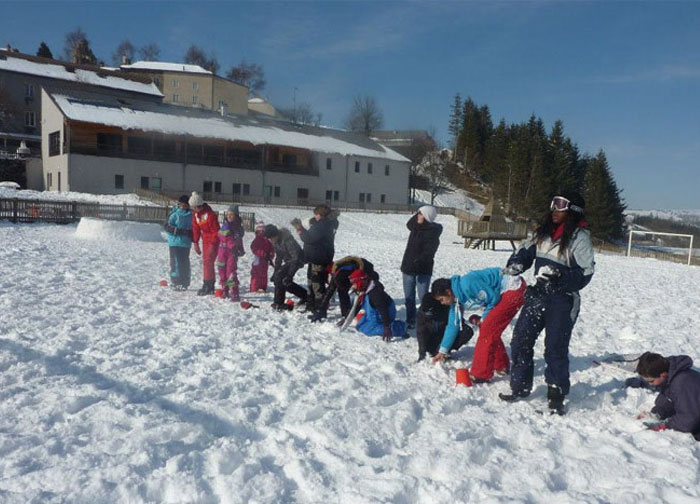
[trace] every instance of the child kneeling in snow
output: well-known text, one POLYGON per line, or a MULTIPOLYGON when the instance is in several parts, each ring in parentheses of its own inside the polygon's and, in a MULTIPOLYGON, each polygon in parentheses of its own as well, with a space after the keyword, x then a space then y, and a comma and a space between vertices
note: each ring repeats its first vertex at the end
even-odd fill
MULTIPOLYGON (((421 300, 420 307, 417 312, 417 333, 419 361, 423 360, 428 352, 432 358, 438 353, 443 335, 448 322, 450 307, 443 305, 437 300, 433 296, 430 292, 427 292, 421 300)), ((474 334, 474 330, 462 320, 461 328, 450 349, 452 351, 457 350, 470 341, 474 334)))
POLYGON ((381 335, 385 342, 390 342, 393 336, 405 337, 406 333, 406 323, 395 319, 396 311, 394 300, 385 292, 383 285, 377 280, 372 279, 365 271, 357 269, 350 276, 350 280, 356 293, 361 296, 361 302, 364 314, 356 326, 357 330, 368 336, 381 335))
POLYGON ((265 223, 258 220, 255 230, 255 237, 250 246, 253 256, 251 272, 250 292, 266 292, 268 283, 268 266, 272 264, 275 254, 274 246, 270 240, 264 236, 265 223))
POLYGON ((658 387, 660 392, 655 401, 655 405, 651 412, 659 417, 662 421, 658 423, 646 423, 647 427, 656 431, 671 429, 693 434, 696 440, 700 441, 700 373, 692 369, 693 361, 688 355, 681 355, 665 357, 659 354, 646 352, 640 356, 636 372, 652 387, 658 387))

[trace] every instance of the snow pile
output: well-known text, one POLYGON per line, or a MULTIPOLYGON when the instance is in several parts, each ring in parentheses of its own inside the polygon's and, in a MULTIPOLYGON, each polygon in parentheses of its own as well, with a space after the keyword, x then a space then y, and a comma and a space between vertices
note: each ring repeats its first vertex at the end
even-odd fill
MULTIPOLYGON (((457 208, 478 216, 484 211, 485 206, 469 196, 465 191, 458 189, 454 189, 438 194, 434 200, 433 205, 437 206, 457 208)), ((420 190, 416 190, 416 203, 430 204, 431 199, 429 191, 420 190)))
POLYGON ((162 206, 155 203, 141 198, 134 193, 115 195, 100 195, 78 192, 62 191, 64 192, 51 191, 17 190, 6 187, 0 187, 0 198, 36 200, 61 201, 71 201, 95 203, 108 204, 126 204, 132 206, 162 206))
POLYGON ((162 225, 150 223, 146 223, 122 221, 113 221, 82 217, 76 229, 75 236, 79 238, 93 240, 109 240, 130 241, 153 242, 164 242, 162 225))
MULTIPOLYGON (((599 255, 594 279, 582 293, 581 313, 570 342, 572 385, 568 415, 556 418, 536 413, 545 403, 542 335, 535 352, 535 388, 529 400, 509 406, 497 398, 510 387, 505 379, 469 388, 455 386, 455 367, 472 359, 474 341, 445 366, 418 362, 416 338, 387 343, 349 331, 340 334, 332 322, 340 315, 334 305, 329 323, 311 324, 303 313, 271 313, 272 294, 248 293, 252 233, 245 233, 246 255, 238 262, 243 298, 262 308, 246 310, 222 299, 197 297, 193 291, 201 285, 201 259, 192 253, 193 284, 187 293, 157 287, 169 269, 166 243, 77 239, 75 226, 0 224, 0 291, 0 454, 0 502, 107 502, 302 502, 402 503, 505 502, 697 502, 700 498, 700 444, 684 433, 646 431, 635 415, 654 405, 651 391, 622 389, 625 371, 593 366, 592 361, 610 353, 628 354, 650 349, 669 354, 686 353, 699 360, 697 340, 700 330, 700 268, 652 260, 599 255)), ((404 318, 399 266, 407 237, 406 215, 343 213, 336 238, 336 257, 358 253, 372 261, 404 318)), ((440 215, 444 229, 433 278, 506 263, 510 250, 480 251, 465 249, 456 234, 456 218, 440 215)), ((283 226, 296 215, 306 221, 311 211, 255 207, 257 218, 283 226)), ((513 328, 507 328, 503 340, 509 346, 513 328)), ((305 269, 295 279, 304 284, 305 269)))

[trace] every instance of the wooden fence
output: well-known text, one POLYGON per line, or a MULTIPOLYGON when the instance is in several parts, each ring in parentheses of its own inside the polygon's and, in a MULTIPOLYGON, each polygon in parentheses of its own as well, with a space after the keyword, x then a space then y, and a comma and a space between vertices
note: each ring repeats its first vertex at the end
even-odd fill
MULTIPOLYGON (((107 220, 116 220, 155 223, 160 224, 164 223, 170 210, 171 205, 155 206, 106 204, 86 202, 49 200, 9 199, 0 198, 0 220, 9 220, 16 223, 47 222, 64 224, 78 221, 84 217, 88 217, 107 220)), ((251 212, 241 212, 244 230, 254 231, 255 225, 255 214, 251 212)), ((223 213, 219 213, 219 220, 223 221, 223 213)))

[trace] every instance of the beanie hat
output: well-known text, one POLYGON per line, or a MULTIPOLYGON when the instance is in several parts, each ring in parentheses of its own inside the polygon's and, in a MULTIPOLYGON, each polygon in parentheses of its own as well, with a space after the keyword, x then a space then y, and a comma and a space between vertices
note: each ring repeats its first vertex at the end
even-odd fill
POLYGON ((181 203, 189 205, 189 199, 187 195, 182 195, 178 198, 178 202, 181 203))
POLYGON ((430 205, 426 205, 419 208, 419 211, 429 223, 433 223, 437 216, 437 211, 435 207, 430 205))
POLYGON ((277 227, 275 225, 269 224, 264 227, 263 235, 268 238, 273 238, 279 235, 279 231, 277 227))
POLYGON ((239 215, 239 206, 234 204, 233 204, 228 207, 227 212, 231 212, 236 215, 239 215))
POLYGON ((265 227, 266 227, 263 221, 257 221, 255 228, 255 231, 264 231, 265 227))
POLYGON ((189 203, 191 207, 193 207, 202 206, 204 202, 202 196, 198 193, 195 191, 193 191, 189 199, 189 203))
POLYGON ((585 200, 579 192, 575 191, 565 191, 560 195, 570 202, 569 210, 578 214, 583 215, 585 210, 585 200))
POLYGON ((356 269, 356 270, 352 272, 349 276, 351 282, 355 288, 355 290, 362 292, 367 288, 367 283, 369 279, 367 275, 364 271, 360 269, 356 269))

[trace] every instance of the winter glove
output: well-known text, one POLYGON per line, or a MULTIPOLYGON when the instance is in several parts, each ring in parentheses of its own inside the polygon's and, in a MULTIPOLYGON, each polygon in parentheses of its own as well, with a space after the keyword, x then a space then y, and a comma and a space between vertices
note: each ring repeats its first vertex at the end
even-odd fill
POLYGON ((299 218, 295 218, 291 220, 290 224, 296 229, 298 229, 302 227, 302 224, 300 219, 299 218))
POLYGON ((516 276, 522 273, 524 268, 522 264, 518 263, 513 263, 500 270, 501 274, 505 276, 505 275, 516 276))
POLYGON ((164 228, 167 233, 177 235, 177 229, 173 226, 169 224, 164 224, 164 228))
POLYGON ((647 428, 648 429, 657 432, 663 431, 668 429, 667 424, 664 422, 644 422, 644 424, 647 428))
POLYGON ((384 342, 390 342, 392 338, 392 334, 391 327, 389 326, 384 326, 383 330, 383 334, 382 338, 384 342))
POLYGON ((470 316, 468 320, 471 325, 478 327, 481 325, 481 318, 478 314, 474 314, 470 316))
POLYGON ((260 258, 258 256, 254 256, 252 263, 253 266, 258 266, 260 263, 260 258))
POLYGON ((557 267, 549 265, 545 265, 539 269, 537 273, 536 278, 538 282, 548 283, 555 282, 561 277, 561 271, 557 267))
POLYGON ((194 250, 197 255, 201 255, 201 253, 202 253, 198 242, 195 242, 193 245, 194 250))
POLYGON ((643 378, 639 377, 630 377, 625 380, 624 387, 627 388, 650 388, 647 382, 643 378))

